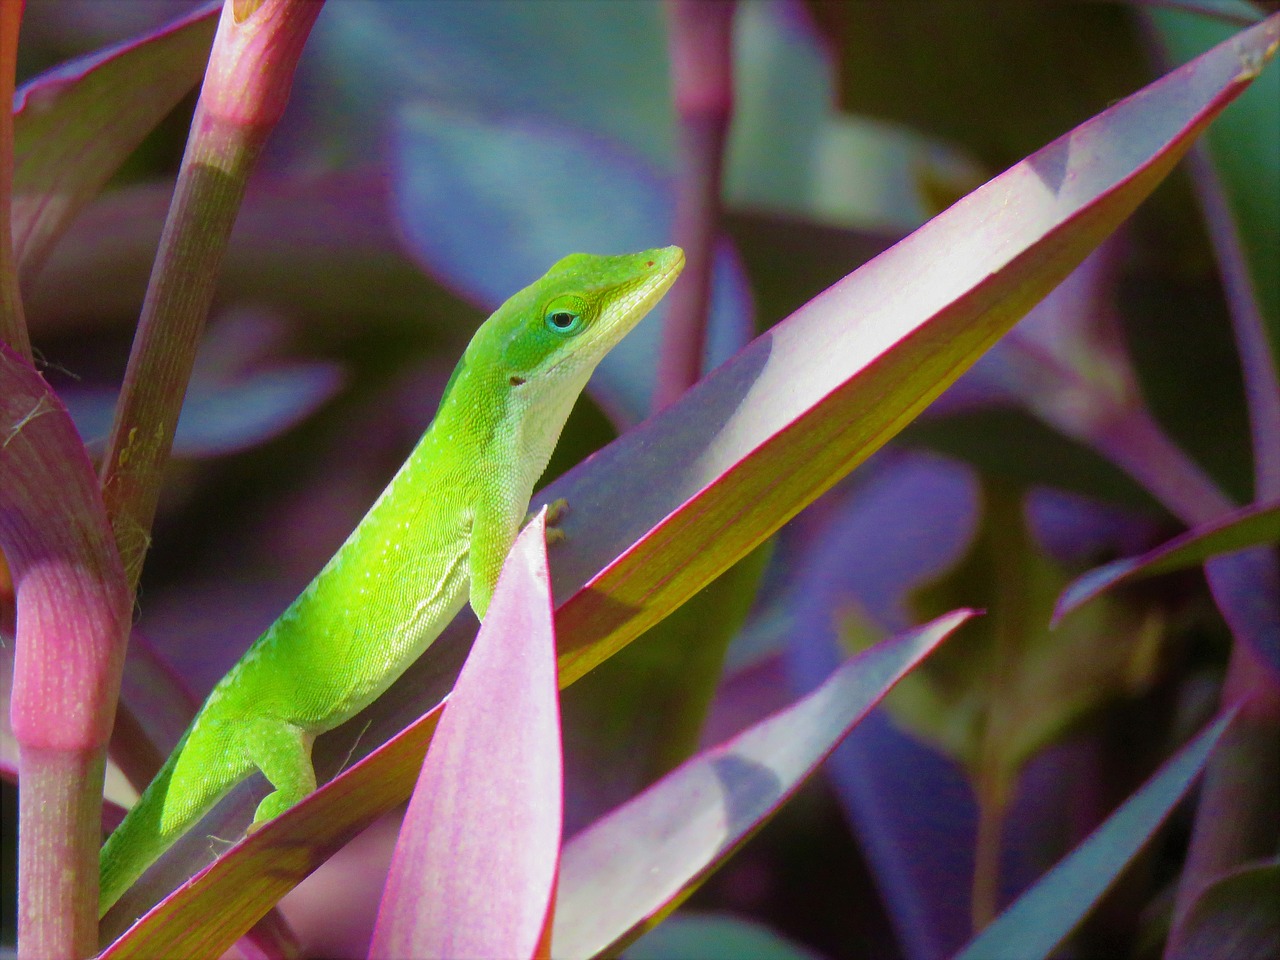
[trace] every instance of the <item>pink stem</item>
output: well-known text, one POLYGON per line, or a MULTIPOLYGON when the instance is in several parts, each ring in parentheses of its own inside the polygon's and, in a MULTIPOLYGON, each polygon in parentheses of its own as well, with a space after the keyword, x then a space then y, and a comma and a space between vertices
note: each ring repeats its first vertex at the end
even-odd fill
POLYGON ((735 0, 667 0, 674 97, 678 116, 679 158, 674 239, 686 252, 686 267, 680 281, 668 296, 654 406, 657 410, 674 402, 702 375, 719 213, 724 148, 733 108, 732 29, 735 0))
POLYGON ((226 0, 187 147, 150 280, 102 468, 103 494, 131 588, 136 585, 149 542, 162 476, 223 257, 249 174, 261 149, 283 111, 303 44, 323 4, 315 0, 226 0))

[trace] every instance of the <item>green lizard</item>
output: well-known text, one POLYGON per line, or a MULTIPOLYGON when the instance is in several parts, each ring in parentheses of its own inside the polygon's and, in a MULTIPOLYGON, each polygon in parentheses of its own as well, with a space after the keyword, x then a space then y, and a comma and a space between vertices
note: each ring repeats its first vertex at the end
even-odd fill
POLYGON ((467 601, 483 619, 501 567, 527 510, 533 486, 545 468, 567 418, 595 366, 666 292, 685 264, 681 249, 670 247, 622 256, 571 255, 558 262, 546 275, 508 300, 478 329, 448 383, 434 419, 411 455, 339 550, 304 591, 216 685, 168 760, 103 848, 100 860, 100 917, 157 858, 236 784, 259 769, 275 789, 256 807, 253 828, 282 813, 317 788, 310 752, 314 737, 346 721, 378 697, 429 646, 467 601))

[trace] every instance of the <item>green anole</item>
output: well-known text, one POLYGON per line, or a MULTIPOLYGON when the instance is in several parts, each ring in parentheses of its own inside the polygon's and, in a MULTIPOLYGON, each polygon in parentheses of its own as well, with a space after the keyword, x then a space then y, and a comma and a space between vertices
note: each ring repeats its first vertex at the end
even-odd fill
POLYGON ((502 565, 526 513, 534 485, 545 468, 572 407, 598 361, 634 327, 674 282, 685 262, 678 246, 621 256, 571 255, 556 263, 546 275, 508 300, 478 329, 446 386, 438 411, 413 452, 346 541, 304 591, 215 686, 166 763, 103 847, 100 860, 100 917, 154 861, 236 784, 259 769, 274 788, 257 806, 251 830, 290 808, 317 788, 310 752, 314 738, 346 721, 378 697, 431 644, 467 601, 483 620, 502 565))

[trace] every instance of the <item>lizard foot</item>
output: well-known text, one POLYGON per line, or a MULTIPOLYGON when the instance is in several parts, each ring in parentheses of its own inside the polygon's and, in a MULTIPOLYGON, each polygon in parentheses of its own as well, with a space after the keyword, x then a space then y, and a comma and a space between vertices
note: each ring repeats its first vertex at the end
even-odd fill
POLYGON ((563 498, 559 498, 550 503, 547 508, 546 525, 546 542, 550 544, 565 540, 567 535, 560 525, 569 512, 569 506, 567 500, 563 498))
MULTIPOLYGON (((547 545, 565 540, 567 535, 559 525, 567 515, 569 511, 568 501, 563 498, 558 498, 547 505, 546 528, 546 541, 547 545)), ((535 515, 531 512, 525 516, 522 526, 528 523, 535 515)))

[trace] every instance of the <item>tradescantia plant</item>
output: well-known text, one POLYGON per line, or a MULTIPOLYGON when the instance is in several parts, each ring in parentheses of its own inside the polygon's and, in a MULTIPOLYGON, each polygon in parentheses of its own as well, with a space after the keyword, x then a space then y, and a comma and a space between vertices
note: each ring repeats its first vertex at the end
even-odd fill
POLYGON ((124 25, 129 5, 111 6, 115 44, 40 73, 63 50, 106 42, 101 10, 0 1, 0 79, 26 78, 0 131, 0 544, 8 571, 4 774, 17 785, 16 944, 20 956, 484 956, 1048 957, 1069 939, 1078 954, 1272 956, 1278 947, 1276 794, 1280 768, 1280 582, 1274 552, 1280 496, 1280 283, 1277 15, 1222 1, 1175 13, 1135 6, 843 5, 675 0, 662 4, 240 2, 144 9, 177 20, 124 25), (315 744, 319 791, 245 838, 263 782, 244 782, 96 925, 96 851, 117 799, 146 784, 207 689, 336 547, 424 426, 459 349, 484 312, 568 251, 637 249, 672 241, 686 248, 689 267, 664 308, 607 358, 534 503, 567 498, 566 539, 547 548, 536 518, 513 550, 483 629, 461 618, 383 699, 315 744), (175 189, 165 178, 166 116, 183 100, 195 110, 175 189), (837 849, 852 834, 860 854, 835 867, 799 851, 837 849), (787 802, 820 767, 831 793, 803 789, 804 818, 787 802))

